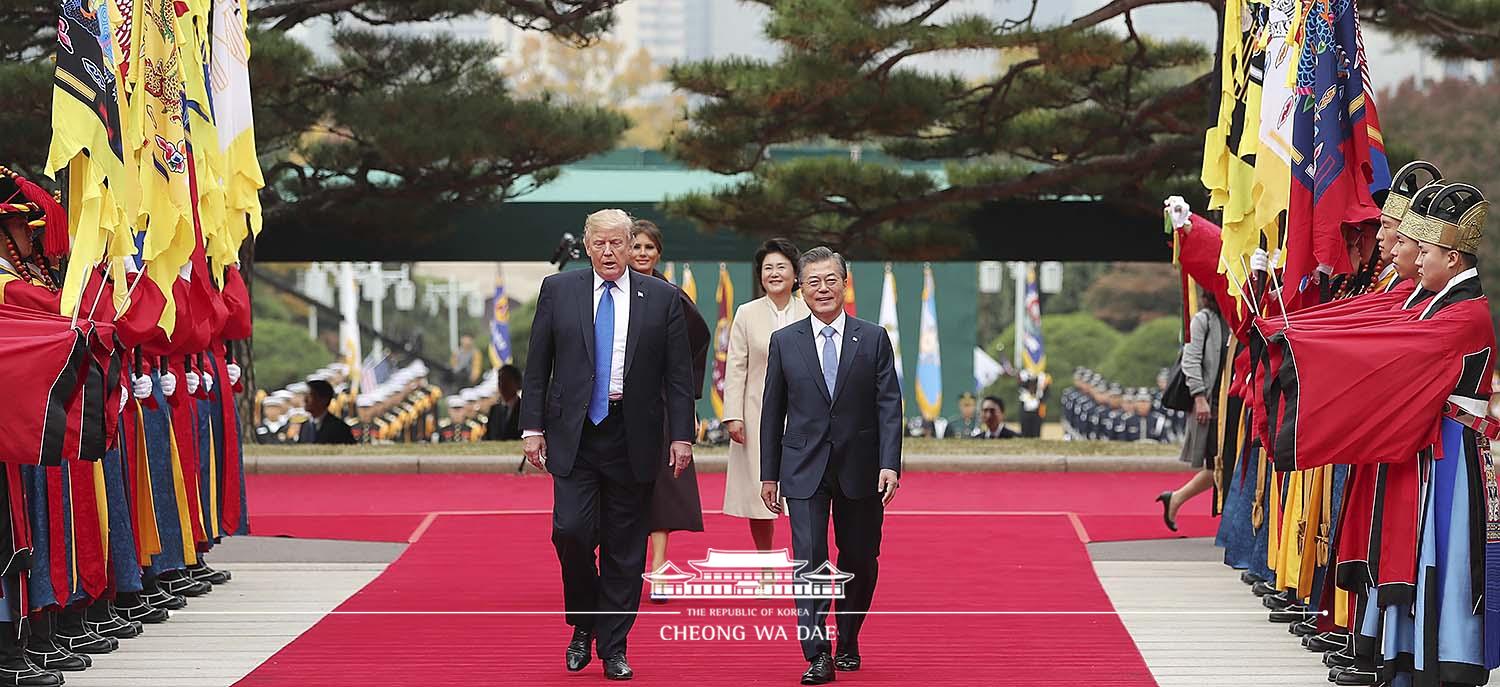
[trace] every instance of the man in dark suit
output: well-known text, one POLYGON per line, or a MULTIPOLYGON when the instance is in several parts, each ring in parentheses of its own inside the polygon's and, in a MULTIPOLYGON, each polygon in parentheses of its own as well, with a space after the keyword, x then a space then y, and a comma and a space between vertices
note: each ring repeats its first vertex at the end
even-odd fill
POLYGON ((694 434, 694 383, 681 302, 672 284, 628 269, 632 219, 621 210, 602 210, 587 217, 583 239, 593 268, 555 274, 543 280, 533 322, 520 411, 525 456, 534 466, 548 470, 554 478, 553 540, 561 566, 567 622, 575 628, 565 656, 568 671, 582 670, 590 660, 589 643, 594 642, 609 679, 630 679, 633 673, 626 659, 626 638, 640 603, 652 492, 663 450, 663 427, 667 426, 675 478, 691 463, 694 434))
POLYGON ((792 527, 793 555, 811 570, 828 561, 828 524, 831 506, 838 557, 836 568, 853 575, 846 583, 836 622, 839 655, 833 657, 825 620, 831 604, 829 598, 797 599, 799 630, 803 652, 811 666, 802 677, 802 684, 822 684, 834 680, 834 670, 854 671, 861 665, 857 636, 871 603, 876 582, 884 508, 896 494, 901 458, 901 394, 895 371, 892 345, 884 327, 843 314, 847 269, 842 257, 823 246, 801 255, 801 286, 812 316, 777 331, 771 338, 763 403, 761 472, 763 501, 772 512, 782 511, 778 496, 785 497, 792 527))
POLYGON ((331 415, 328 410, 335 393, 332 386, 325 380, 316 379, 307 382, 308 389, 306 407, 309 417, 303 424, 299 432, 299 443, 334 444, 353 444, 355 441, 349 426, 343 419, 331 415))
POLYGON ((496 379, 499 399, 490 410, 484 437, 485 441, 499 441, 516 440, 522 438, 519 424, 520 416, 520 394, 522 387, 522 375, 519 369, 513 365, 507 364, 499 369, 496 379))

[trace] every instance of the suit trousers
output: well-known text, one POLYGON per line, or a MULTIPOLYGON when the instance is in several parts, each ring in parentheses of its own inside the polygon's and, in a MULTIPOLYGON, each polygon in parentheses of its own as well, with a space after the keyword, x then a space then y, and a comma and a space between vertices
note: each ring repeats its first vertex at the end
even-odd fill
POLYGON ((653 482, 641 483, 633 479, 628 459, 623 412, 613 406, 610 415, 597 426, 585 420, 578 455, 572 471, 566 476, 553 475, 554 491, 552 538, 562 572, 566 621, 575 628, 594 631, 598 656, 605 658, 626 651, 626 638, 634 622, 640 601, 645 563, 653 482))
MULTIPOLYGON (((838 484, 836 467, 830 464, 825 472, 818 490, 808 499, 786 499, 791 523, 794 559, 807 561, 804 572, 812 570, 829 560, 828 525, 831 510, 838 555, 835 567, 854 576, 844 586, 844 598, 839 601, 835 623, 839 652, 858 655, 858 633, 870 608, 878 575, 878 558, 882 532, 884 506, 880 494, 860 499, 851 499, 844 495, 838 484)), ((829 598, 797 598, 799 636, 805 658, 811 660, 821 653, 831 652, 831 642, 826 630, 826 619, 833 601, 829 598)))

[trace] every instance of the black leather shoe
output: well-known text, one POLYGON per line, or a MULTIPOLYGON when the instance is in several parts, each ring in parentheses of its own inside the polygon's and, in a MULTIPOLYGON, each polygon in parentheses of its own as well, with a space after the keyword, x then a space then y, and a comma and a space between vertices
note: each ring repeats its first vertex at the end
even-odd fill
POLYGON ((204 563, 187 568, 188 575, 194 580, 207 583, 215 586, 228 583, 232 578, 231 572, 216 570, 204 563))
POLYGON ((1174 519, 1169 516, 1171 498, 1173 493, 1172 491, 1165 491, 1158 495, 1155 500, 1162 504, 1162 515, 1165 526, 1172 532, 1179 531, 1174 519))
POLYGON ((1271 612, 1268 618, 1270 622, 1279 624, 1300 622, 1306 618, 1306 607, 1300 606, 1288 606, 1285 609, 1271 612))
POLYGON ((1272 610, 1284 610, 1294 605, 1295 601, 1286 591, 1262 597, 1262 602, 1265 607, 1272 610))
POLYGON ((60 673, 44 670, 32 664, 23 658, 19 657, 0 666, 0 685, 7 687, 58 687, 64 683, 60 673))
POLYGON ((108 620, 98 622, 92 621, 85 621, 85 626, 89 631, 102 636, 118 639, 131 639, 141 635, 141 624, 128 621, 117 615, 111 614, 108 620))
POLYGON ((591 646, 593 635, 591 631, 575 628, 571 639, 565 653, 566 665, 567 670, 571 672, 578 672, 587 666, 591 660, 591 646))
POLYGON ((155 591, 141 595, 141 600, 145 603, 155 608, 167 610, 178 610, 186 607, 187 603, 185 598, 168 592, 163 589, 159 588, 155 591))
POLYGON ((1318 634, 1316 622, 1316 616, 1306 616, 1298 622, 1291 624, 1288 628, 1288 632, 1299 637, 1308 637, 1318 634))
POLYGON ((1328 652, 1324 654, 1323 661, 1324 665, 1330 668, 1344 668, 1353 666, 1355 662, 1355 658, 1341 650, 1328 652))
POLYGON ((86 655, 74 653, 55 645, 51 651, 41 652, 26 648, 26 656, 34 665, 44 670, 51 670, 69 672, 76 672, 85 670, 92 666, 92 659, 86 655))
POLYGON ((861 659, 859 655, 850 653, 840 653, 834 657, 834 666, 837 671, 846 672, 850 672, 859 671, 861 664, 861 659))
POLYGON ((828 653, 820 653, 811 660, 809 669, 802 675, 801 684, 806 685, 817 685, 824 684, 836 680, 834 661, 828 653))
POLYGON ((607 679, 614 680, 631 680, 633 677, 633 671, 627 661, 624 653, 618 653, 604 659, 604 674, 607 679))
POLYGON ((63 648, 75 653, 92 654, 109 654, 118 648, 118 640, 83 631, 58 629, 53 640, 63 648))
POLYGON ((154 607, 143 602, 136 606, 122 606, 115 609, 122 619, 135 624, 156 624, 164 622, 171 616, 167 609, 154 607))
POLYGON ((1335 678, 1334 682, 1336 685, 1359 686, 1375 685, 1378 680, 1375 672, 1351 668, 1341 671, 1335 678))
POLYGON ((1264 580, 1252 583, 1252 593, 1258 597, 1267 597, 1265 596, 1276 594, 1277 590, 1264 580))
POLYGON ((190 598, 202 596, 212 591, 213 586, 209 583, 196 580, 186 575, 178 577, 168 578, 163 577, 159 580, 161 589, 170 594, 190 598))
POLYGON ((1311 636, 1303 638, 1303 645, 1306 650, 1317 653, 1323 653, 1333 651, 1340 651, 1347 646, 1347 635, 1335 633, 1323 633, 1311 636))
POLYGON ((1240 576, 1241 581, 1248 586, 1252 586, 1259 582, 1263 582, 1263 578, 1260 577, 1249 571, 1243 571, 1240 576))

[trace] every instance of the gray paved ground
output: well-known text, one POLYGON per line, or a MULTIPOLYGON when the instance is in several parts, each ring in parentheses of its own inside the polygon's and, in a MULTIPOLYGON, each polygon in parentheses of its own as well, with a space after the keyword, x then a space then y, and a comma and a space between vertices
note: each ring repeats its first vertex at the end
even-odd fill
POLYGON ((1238 574, 1222 564, 1222 551, 1205 538, 1089 544, 1097 575, 1159 684, 1165 687, 1199 687, 1207 685, 1276 685, 1280 687, 1319 687, 1329 685, 1320 655, 1306 652, 1285 626, 1267 622, 1267 612, 1238 578, 1238 574))
POLYGON ((66 678, 69 687, 229 687, 317 622, 319 618, 374 579, 404 549, 404 545, 246 537, 227 540, 210 555, 213 566, 234 572, 233 581, 190 603, 187 609, 175 612, 168 623, 147 626, 144 636, 125 641, 115 653, 95 657, 94 667, 82 673, 69 673, 66 678))

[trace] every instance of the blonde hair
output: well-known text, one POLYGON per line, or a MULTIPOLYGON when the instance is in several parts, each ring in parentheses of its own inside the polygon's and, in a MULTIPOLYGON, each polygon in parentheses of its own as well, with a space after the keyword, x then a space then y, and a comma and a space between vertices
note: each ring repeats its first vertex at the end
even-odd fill
POLYGON ((631 235, 633 220, 625 211, 618 209, 602 209, 587 216, 584 227, 584 234, 586 238, 597 230, 618 228, 626 233, 627 237, 631 235))

